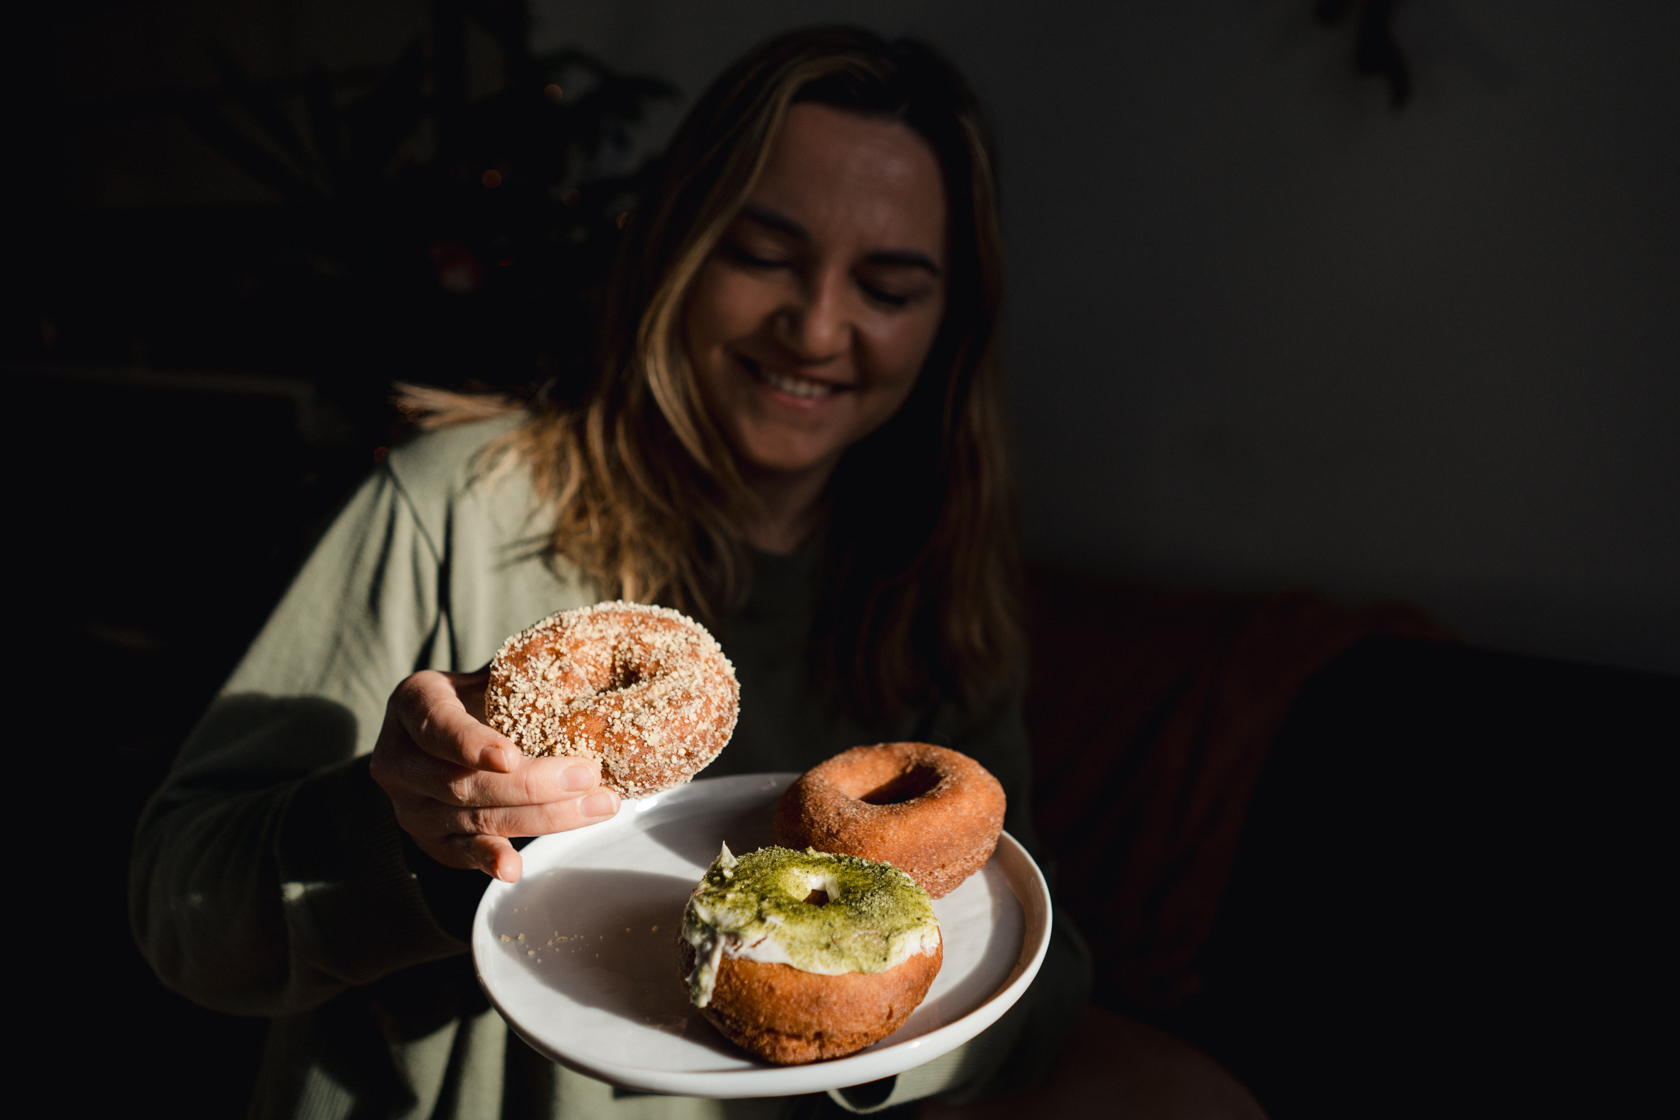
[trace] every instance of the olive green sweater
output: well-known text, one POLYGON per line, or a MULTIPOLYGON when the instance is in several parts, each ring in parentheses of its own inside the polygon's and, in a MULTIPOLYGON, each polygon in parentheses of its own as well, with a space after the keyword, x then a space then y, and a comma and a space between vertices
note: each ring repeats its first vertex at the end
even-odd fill
MULTIPOLYGON (((969 1046, 893 1080, 821 1099, 713 1101, 625 1093, 544 1060, 511 1035, 478 990, 463 937, 483 876, 439 868, 408 844, 366 766, 393 686, 419 668, 466 671, 484 666, 506 636, 555 611, 596 601, 588 582, 542 556, 547 519, 522 471, 483 478, 477 454, 509 420, 433 432, 394 452, 343 509, 187 743, 139 822, 131 872, 131 921, 143 951, 166 985, 209 1008, 273 1019, 252 1110, 262 1117, 758 1117, 843 1108, 861 1112, 941 1092, 958 1100, 994 1077, 1017 1040, 1044 1045, 1039 1023, 1070 1018, 1086 976, 1073 942, 1058 938, 1033 996, 969 1046)), ((875 729, 836 717, 809 694, 803 652, 814 594, 810 559, 761 556, 750 600, 718 630, 743 686, 736 736, 705 775, 806 769, 841 749, 864 742, 912 738, 955 746, 993 770, 1010 796, 1009 830, 1029 843, 1027 754, 1016 695, 975 716, 942 706, 875 729)))

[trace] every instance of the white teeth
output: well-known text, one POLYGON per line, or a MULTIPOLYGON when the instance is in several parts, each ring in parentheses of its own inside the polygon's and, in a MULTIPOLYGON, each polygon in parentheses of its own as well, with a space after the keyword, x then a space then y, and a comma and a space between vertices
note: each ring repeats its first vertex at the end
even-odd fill
POLYGON ((789 374, 760 367, 750 367, 758 378, 777 390, 796 397, 810 399, 825 397, 831 395, 836 391, 836 387, 830 384, 799 377, 789 374))

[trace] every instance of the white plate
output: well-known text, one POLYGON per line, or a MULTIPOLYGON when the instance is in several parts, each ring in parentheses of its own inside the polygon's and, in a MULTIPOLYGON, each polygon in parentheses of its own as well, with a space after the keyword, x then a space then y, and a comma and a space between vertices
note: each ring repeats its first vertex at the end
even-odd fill
POLYGON ((934 905, 944 940, 944 964, 925 1001, 895 1035, 846 1058, 800 1066, 774 1066, 750 1057, 726 1041, 691 1007, 677 972, 676 939, 687 897, 724 841, 738 854, 769 844, 771 809, 794 774, 761 774, 701 780, 624 806, 613 821, 538 839, 523 849, 524 875, 517 884, 492 883, 478 908, 471 940, 479 982, 509 1025, 533 1048, 569 1068, 630 1090, 718 1098, 794 1095, 860 1084, 909 1070, 956 1048, 998 1019, 1024 992, 1044 959, 1052 912, 1043 876, 1022 847, 1005 833, 987 867, 934 905))

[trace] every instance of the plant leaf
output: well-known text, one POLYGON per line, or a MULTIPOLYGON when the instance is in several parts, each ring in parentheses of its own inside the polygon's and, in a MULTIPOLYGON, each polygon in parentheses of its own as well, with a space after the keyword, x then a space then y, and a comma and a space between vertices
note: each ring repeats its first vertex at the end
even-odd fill
POLYGON ((260 89, 247 69, 231 54, 218 46, 211 46, 210 56, 222 80, 223 92, 248 114, 268 141, 290 159, 300 177, 313 178, 318 166, 302 137, 278 101, 260 89))
POLYGON ((289 202, 309 206, 318 205, 323 199, 322 193, 312 181, 299 175, 296 170, 265 146, 253 139, 216 107, 204 101, 188 102, 182 111, 187 124, 210 146, 240 169, 289 202))

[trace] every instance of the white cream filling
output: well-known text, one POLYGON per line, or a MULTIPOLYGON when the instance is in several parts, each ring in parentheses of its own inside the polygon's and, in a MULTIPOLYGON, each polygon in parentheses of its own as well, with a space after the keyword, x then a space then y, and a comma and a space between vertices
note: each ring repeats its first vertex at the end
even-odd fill
MULTIPOLYGON (((695 1007, 704 1008, 709 1004, 721 958, 725 956, 735 959, 797 966, 773 931, 748 944, 739 934, 721 931, 691 911, 689 919, 685 919, 684 936, 696 949, 696 967, 689 977, 695 1007)), ((899 965, 919 953, 932 953, 940 948, 940 936, 937 925, 894 941, 883 971, 899 965)), ((821 966, 800 970, 822 975, 839 975, 851 970, 821 966)))
MULTIPOLYGON (((736 930, 722 928, 731 918, 706 904, 697 891, 685 910, 681 936, 695 949, 696 961, 694 969, 687 978, 695 1007, 703 1008, 709 1005, 721 957, 787 965, 818 975, 839 975, 856 970, 811 959, 796 965, 781 938, 780 923, 772 918, 769 929, 749 942, 736 930)), ((898 966, 916 954, 938 952, 941 942, 937 919, 919 928, 900 932, 890 940, 885 962, 879 972, 898 966)), ((836 879, 818 872, 808 872, 801 876, 806 891, 821 890, 832 899, 840 897, 842 887, 836 879)), ((737 861, 725 843, 721 848, 718 864, 726 878, 731 877, 737 861)))
MULTIPOLYGON (((743 940, 738 934, 726 933, 722 935, 722 953, 730 958, 791 965, 795 963, 773 931, 750 943, 743 940)), ((937 925, 894 941, 888 956, 888 962, 882 970, 897 966, 915 954, 935 952, 939 947, 940 939, 937 925)), ((838 975, 850 970, 819 966, 802 970, 824 975, 838 975)))

